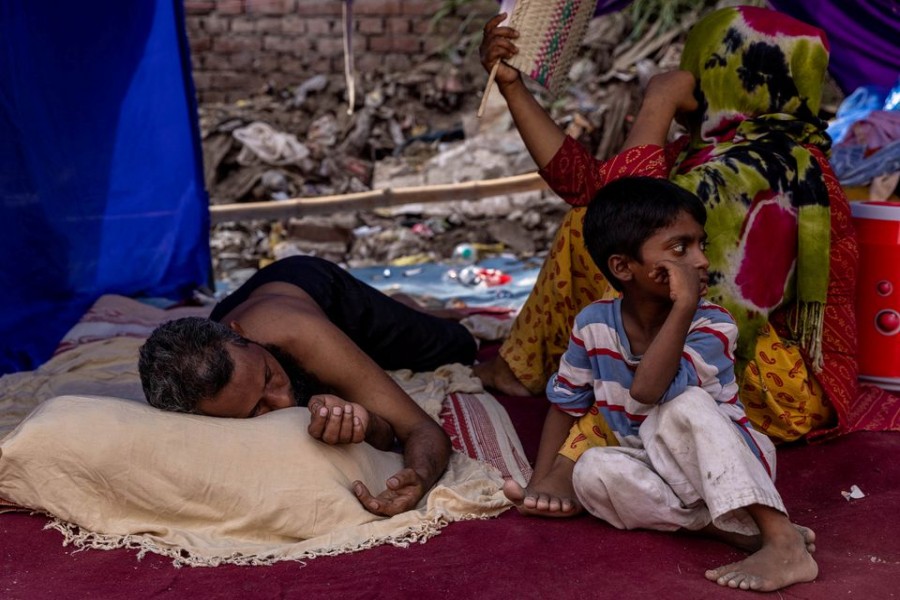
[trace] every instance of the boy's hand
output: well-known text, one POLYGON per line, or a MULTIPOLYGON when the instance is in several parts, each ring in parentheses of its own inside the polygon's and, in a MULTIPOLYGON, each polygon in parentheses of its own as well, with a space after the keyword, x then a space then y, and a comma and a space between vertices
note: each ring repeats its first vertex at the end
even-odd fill
POLYGON ((404 468, 387 480, 387 488, 377 496, 372 496, 367 487, 360 481, 354 481, 353 490, 360 503, 371 513, 389 517, 413 509, 424 495, 426 490, 423 480, 413 468, 404 468))
POLYGON ((696 268, 682 263, 669 260, 660 260, 651 275, 657 283, 668 285, 670 298, 674 303, 695 308, 705 290, 705 284, 701 279, 701 275, 696 268))
POLYGON ((353 443, 359 443, 365 440, 365 436, 369 423, 369 412, 359 404, 351 403, 331 394, 319 394, 311 397, 308 405, 311 415, 308 431, 312 437, 330 445, 353 443))
POLYGON ((495 77, 495 81, 499 87, 513 83, 520 79, 519 71, 502 62, 502 59, 508 59, 518 53, 518 49, 512 41, 519 37, 519 33, 511 28, 498 26, 508 15, 501 13, 490 20, 485 26, 483 39, 479 49, 482 66, 490 73, 497 61, 501 61, 495 77))

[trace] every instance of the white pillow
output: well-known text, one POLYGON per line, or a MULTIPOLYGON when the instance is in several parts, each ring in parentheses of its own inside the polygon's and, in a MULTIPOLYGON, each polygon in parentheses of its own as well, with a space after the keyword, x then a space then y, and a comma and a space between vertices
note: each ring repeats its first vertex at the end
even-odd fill
MULTIPOLYGON (((203 564, 213 564, 238 555, 259 560, 306 557, 417 537, 445 522, 452 511, 426 512, 423 501, 420 510, 384 520, 362 508, 350 489, 353 481, 360 478, 374 494, 383 490, 387 478, 402 468, 402 457, 361 444, 334 447, 312 439, 307 432, 309 410, 302 408, 283 409, 252 419, 226 419, 164 412, 135 401, 93 396, 63 396, 46 401, 0 443, 0 496, 29 508, 44 511, 98 535, 112 546, 135 545, 175 557, 186 552, 203 564)), ((474 461, 455 454, 450 471, 461 470, 455 484, 471 485, 471 501, 464 506, 469 518, 497 513, 508 506, 498 492, 502 480, 474 461)))

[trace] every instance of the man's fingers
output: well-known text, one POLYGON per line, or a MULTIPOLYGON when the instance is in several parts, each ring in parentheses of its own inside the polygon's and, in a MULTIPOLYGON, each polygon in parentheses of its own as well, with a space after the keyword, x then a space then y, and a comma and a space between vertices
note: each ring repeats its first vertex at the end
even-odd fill
POLYGON ((386 483, 387 487, 392 490, 396 490, 406 486, 417 484, 417 477, 414 471, 409 468, 405 468, 390 477, 386 483))
POLYGON ((315 396, 310 400, 309 408, 311 413, 310 423, 308 430, 311 436, 325 443, 332 444, 359 443, 365 440, 367 421, 367 413, 363 407, 346 402, 334 396, 321 395, 315 396))
MULTIPOLYGON (((418 488, 414 490, 410 489, 411 483, 400 484, 401 481, 407 481, 408 474, 401 472, 389 478, 388 483, 389 488, 376 497, 371 495, 367 487, 360 481, 354 481, 353 486, 353 491, 359 501, 368 511, 381 516, 392 516, 414 508, 421 496, 421 492, 418 488), (396 491, 391 486, 398 488, 396 491)), ((415 474, 412 472, 412 478, 415 483, 415 474)))
POLYGON ((362 421, 359 417, 354 415, 353 417, 352 440, 353 443, 359 443, 365 440, 365 431, 363 426, 362 421))
POLYGON ((327 420, 323 434, 321 439, 325 442, 331 444, 336 444, 340 442, 341 438, 341 430, 343 422, 343 408, 340 406, 333 406, 327 413, 327 420))
POLYGON ((355 481, 353 484, 353 490, 360 503, 369 511, 376 514, 383 514, 380 512, 381 504, 375 497, 373 497, 366 486, 360 481, 355 481))
POLYGON ((326 427, 328 410, 324 406, 319 406, 314 413, 311 409, 311 414, 310 423, 308 427, 308 431, 311 437, 315 439, 322 439, 326 427))
POLYGON ((353 408, 351 404, 348 404, 343 407, 343 412, 341 418, 341 423, 339 435, 339 442, 345 443, 352 441, 353 433, 353 408))

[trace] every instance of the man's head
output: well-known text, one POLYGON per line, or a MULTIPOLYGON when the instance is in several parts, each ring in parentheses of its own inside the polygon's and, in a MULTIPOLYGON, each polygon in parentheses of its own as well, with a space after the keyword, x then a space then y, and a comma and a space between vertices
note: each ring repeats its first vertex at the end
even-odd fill
POLYGON ((706 222, 706 211, 701 201, 693 194, 665 179, 642 177, 631 177, 617 180, 605 186, 599 190, 588 207, 584 220, 584 234, 585 244, 592 259, 613 287, 618 291, 622 291, 622 282, 612 271, 609 264, 613 255, 620 255, 639 262, 643 261, 642 247, 656 232, 675 223, 681 214, 687 214, 702 228, 706 222))
POLYGON ((189 317, 168 322, 157 328, 140 349, 139 369, 145 396, 151 405, 165 410, 225 417, 251 417, 274 409, 307 404, 310 396, 320 391, 318 382, 303 370, 294 358, 276 346, 263 346, 249 340, 224 324, 198 317, 189 317))

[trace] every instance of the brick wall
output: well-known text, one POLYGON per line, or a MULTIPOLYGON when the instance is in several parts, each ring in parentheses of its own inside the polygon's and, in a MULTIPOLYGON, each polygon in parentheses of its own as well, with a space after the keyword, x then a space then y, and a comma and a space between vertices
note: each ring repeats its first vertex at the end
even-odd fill
MULTIPOLYGON (((232 101, 258 93, 270 86, 278 89, 292 87, 317 74, 343 77, 344 69, 342 0, 184 0, 195 85, 201 102, 232 101)), ((360 73, 379 68, 398 70, 408 69, 416 61, 441 50, 464 34, 479 31, 488 17, 497 11, 498 3, 494 0, 353 0, 352 43, 356 70, 360 73), (435 23, 432 18, 438 10, 453 4, 461 5, 435 23)))

